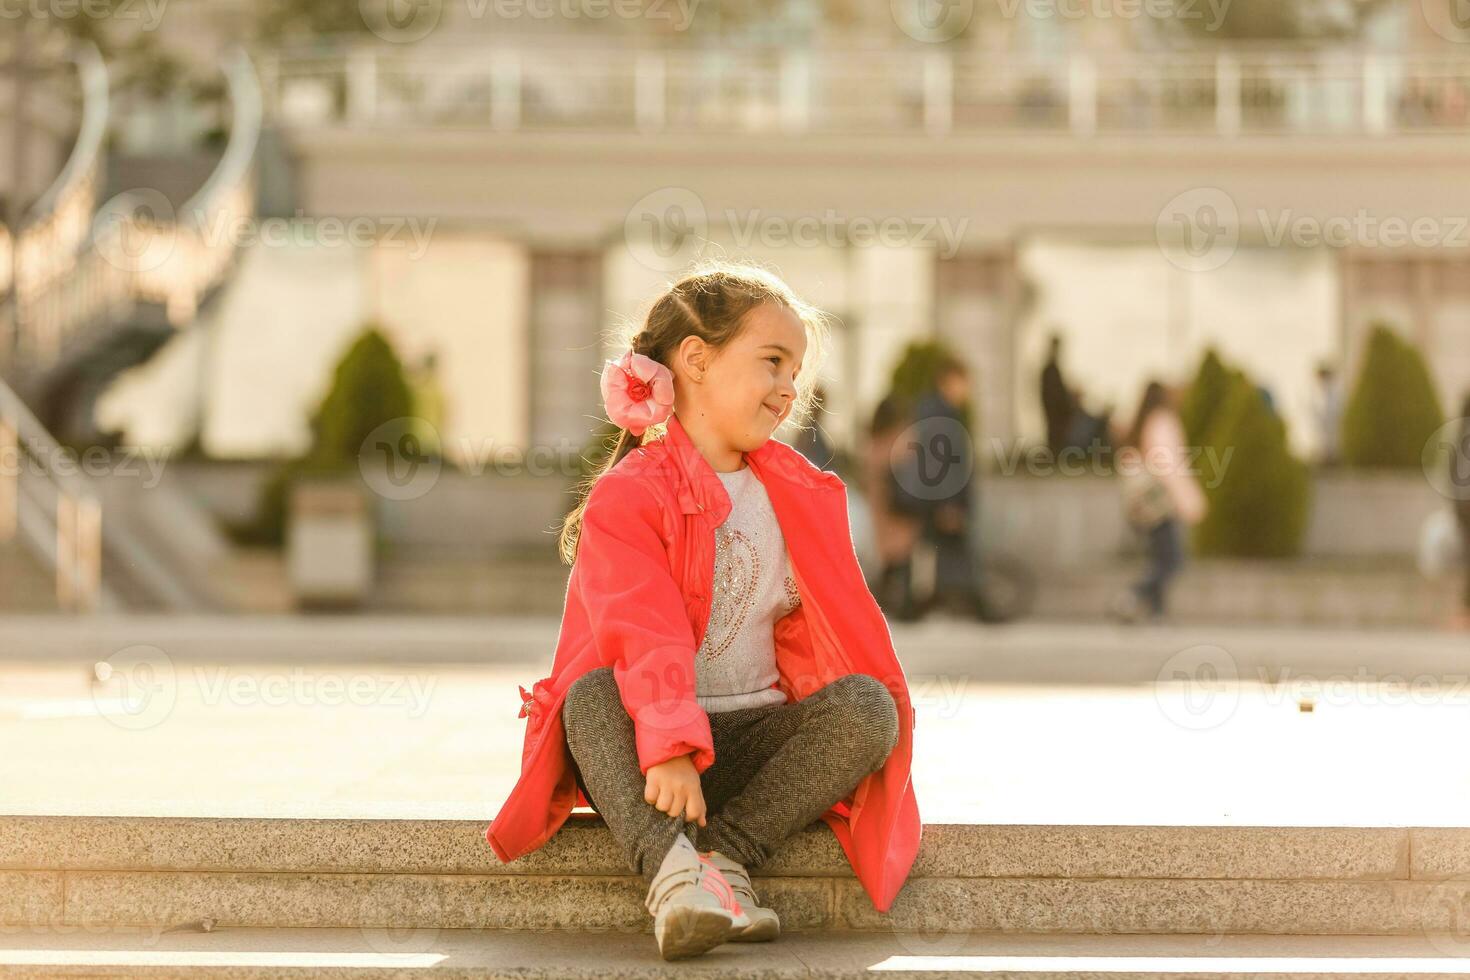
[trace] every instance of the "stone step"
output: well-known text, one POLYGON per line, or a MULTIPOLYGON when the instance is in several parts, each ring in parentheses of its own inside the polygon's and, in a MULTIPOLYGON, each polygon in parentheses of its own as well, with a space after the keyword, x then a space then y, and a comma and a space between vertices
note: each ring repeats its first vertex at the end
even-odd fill
POLYGON ((57 601, 54 575, 48 572, 37 559, 16 540, 0 543, 0 611, 53 612, 57 609, 57 601))
POLYGON ((3 932, 0 936, 0 973, 7 977, 61 976, 175 978, 226 977, 237 980, 283 977, 409 977, 431 971, 435 977, 487 980, 603 980, 608 977, 663 978, 707 977, 791 980, 882 977, 925 978, 1003 977, 1030 980, 1185 980, 1212 978, 1463 978, 1470 969, 1470 945, 1463 935, 1318 937, 1238 935, 1172 936, 1025 935, 957 932, 943 936, 835 930, 786 934, 770 943, 726 943, 690 961, 664 962, 658 956, 651 936, 616 932, 596 935, 518 931, 439 930, 218 929, 154 933, 124 930, 3 932))
MULTIPOLYGON (((1198 624, 1241 623, 1379 628, 1438 624, 1455 608, 1462 586, 1457 575, 1428 582, 1410 563, 1387 560, 1371 562, 1346 560, 1286 561, 1196 560, 1190 562, 1169 589, 1169 614, 1174 622, 1198 624)), ((1105 616, 1112 598, 1142 576, 1144 564, 1134 561, 1104 568, 1045 571, 1032 616, 1047 620, 1094 620, 1105 616)))
MULTIPOLYGON (((791 931, 843 929, 932 935, 958 933, 1412 935, 1460 929, 1459 910, 1470 897, 1470 828, 929 825, 911 876, 888 914, 876 913, 826 826, 819 823, 797 835, 763 867, 753 870, 757 889, 791 931)), ((209 920, 223 928, 506 929, 648 931, 643 884, 629 870, 600 816, 579 811, 546 846, 508 865, 493 859, 479 821, 0 816, 0 926, 102 929, 138 927, 161 931, 209 920)))
MULTIPOLYGON (((1193 559, 1170 589, 1170 615, 1174 622, 1192 624, 1242 623, 1368 627, 1420 626, 1439 623, 1453 607, 1462 588, 1456 576, 1428 582, 1408 562, 1346 560, 1257 561, 1193 559)), ((468 613, 560 616, 569 572, 548 549, 544 554, 506 556, 400 552, 382 563, 371 606, 379 611, 448 614, 468 613)), ((1114 597, 1142 575, 1143 562, 1129 558, 1100 568, 1037 568, 1038 588, 1030 618, 1049 621, 1103 620, 1114 597)))

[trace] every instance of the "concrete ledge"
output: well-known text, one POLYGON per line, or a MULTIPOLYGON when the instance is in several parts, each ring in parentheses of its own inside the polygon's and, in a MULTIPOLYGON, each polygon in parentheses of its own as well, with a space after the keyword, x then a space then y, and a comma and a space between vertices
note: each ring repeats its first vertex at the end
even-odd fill
MULTIPOLYGON (((556 875, 629 875, 630 866, 599 815, 578 811, 544 847, 506 865, 497 860, 482 836, 488 821, 287 819, 67 816, 0 816, 0 870, 307 872, 395 874, 556 875)), ((1470 828, 1252 827, 926 824, 923 840, 911 877, 1141 878, 1393 880, 1414 877, 1449 877, 1470 871, 1470 828), (1411 839, 1414 843, 1415 873, 1410 875, 1411 839)), ((754 875, 852 878, 851 868, 831 832, 820 821, 799 834, 754 875)))
MULTIPOLYGON (((829 830, 819 822, 798 835, 764 867, 753 869, 759 892, 791 932, 831 930, 906 931, 928 936, 985 931, 1040 933, 1399 935, 1458 930, 1457 910, 1470 900, 1470 829, 1426 828, 929 825, 911 877, 886 915, 874 910, 829 830)), ((209 921, 223 928, 514 929, 647 932, 643 882, 630 870, 600 816, 578 814, 541 851, 501 865, 483 840, 484 821, 333 820, 0 816, 0 925, 87 931, 139 927, 159 932, 209 921)))
MULTIPOLYGON (((931 936, 970 931, 1173 934, 1412 935, 1430 931, 1453 932, 1461 926, 1457 911, 1470 899, 1470 883, 1140 879, 911 879, 887 914, 879 914, 854 879, 758 878, 761 900, 779 913, 786 931, 837 929, 914 932, 931 936)), ((29 918, 14 925, 91 930, 140 925, 160 932, 210 920, 222 927, 364 927, 390 929, 515 929, 647 932, 652 924, 642 905, 645 887, 632 876, 393 875, 169 872, 67 872, 62 917, 29 918)))

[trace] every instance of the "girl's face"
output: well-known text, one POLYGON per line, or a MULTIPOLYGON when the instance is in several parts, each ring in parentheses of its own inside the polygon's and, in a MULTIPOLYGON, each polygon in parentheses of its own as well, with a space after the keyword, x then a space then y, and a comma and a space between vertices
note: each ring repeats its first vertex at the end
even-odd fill
POLYGON ((680 352, 680 382, 677 405, 682 423, 718 444, 709 448, 740 453, 753 451, 765 443, 791 412, 797 393, 795 382, 807 348, 805 325, 795 313, 778 303, 766 302, 748 312, 734 340, 717 351, 693 336, 685 339, 680 352))

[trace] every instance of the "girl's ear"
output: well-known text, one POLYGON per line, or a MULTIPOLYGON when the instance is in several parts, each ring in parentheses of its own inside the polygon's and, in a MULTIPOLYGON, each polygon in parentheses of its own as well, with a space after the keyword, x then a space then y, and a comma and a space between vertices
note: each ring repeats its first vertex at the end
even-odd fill
POLYGON ((702 381, 706 373, 713 354, 712 348, 701 338, 693 333, 683 338, 675 352, 675 361, 685 378, 698 382, 702 381))

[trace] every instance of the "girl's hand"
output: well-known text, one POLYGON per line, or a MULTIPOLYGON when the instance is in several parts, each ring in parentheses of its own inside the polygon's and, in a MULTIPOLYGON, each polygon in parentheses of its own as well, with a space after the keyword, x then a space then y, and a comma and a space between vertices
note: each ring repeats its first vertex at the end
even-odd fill
POLYGON ((661 811, 673 816, 683 814, 685 821, 696 821, 701 827, 706 826, 706 811, 699 774, 690 755, 686 754, 649 767, 646 774, 645 800, 661 811))

